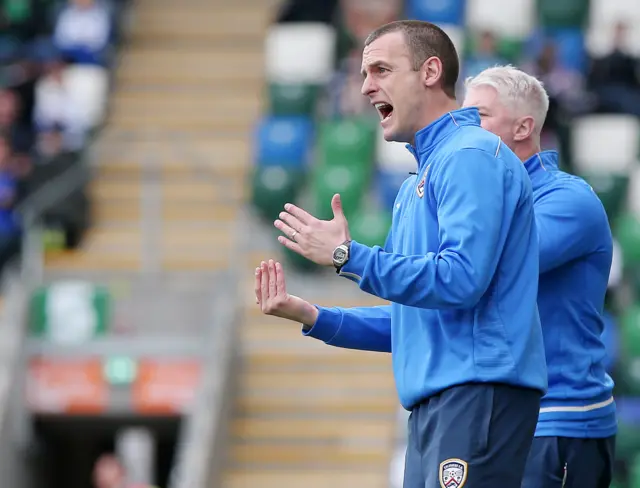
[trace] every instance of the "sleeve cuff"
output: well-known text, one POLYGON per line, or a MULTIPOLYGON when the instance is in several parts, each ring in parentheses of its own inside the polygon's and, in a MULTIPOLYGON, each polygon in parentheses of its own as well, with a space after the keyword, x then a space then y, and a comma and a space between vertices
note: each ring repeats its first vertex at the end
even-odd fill
POLYGON ((302 334, 322 341, 328 344, 337 335, 342 323, 342 313, 339 309, 322 307, 315 305, 319 312, 316 322, 311 328, 303 327, 302 334))
POLYGON ((352 241, 350 246, 349 259, 339 272, 339 276, 349 279, 359 284, 362 278, 367 261, 372 250, 371 248, 355 241, 352 241))

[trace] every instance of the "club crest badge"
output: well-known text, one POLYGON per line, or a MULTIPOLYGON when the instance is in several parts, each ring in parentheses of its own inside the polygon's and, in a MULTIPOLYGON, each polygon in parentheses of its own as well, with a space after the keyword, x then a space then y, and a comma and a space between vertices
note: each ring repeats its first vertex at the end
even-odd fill
POLYGON ((468 473, 468 466, 466 462, 457 458, 451 458, 440 463, 439 478, 441 488, 461 488, 465 486, 468 473))
POLYGON ((429 166, 426 167, 425 173, 420 181, 417 186, 416 189, 417 194, 419 198, 423 198, 425 190, 426 178, 429 171, 429 166))

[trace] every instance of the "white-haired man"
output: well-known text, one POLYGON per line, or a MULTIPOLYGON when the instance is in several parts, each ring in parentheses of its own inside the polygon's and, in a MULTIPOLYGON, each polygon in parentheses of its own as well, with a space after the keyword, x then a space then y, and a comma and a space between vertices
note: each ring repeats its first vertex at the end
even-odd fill
POLYGON ((601 338, 603 327, 602 313, 612 258, 612 239, 607 217, 600 201, 586 181, 558 170, 558 154, 553 151, 540 151, 540 134, 549 105, 548 95, 540 82, 535 78, 510 66, 501 66, 488 69, 466 81, 465 107, 478 107, 483 127, 499 136, 524 163, 531 180, 534 194, 534 209, 539 240, 540 268, 538 303, 544 336, 550 388, 543 398, 534 440, 528 461, 523 488, 604 488, 610 485, 617 427, 615 402, 612 395, 613 383, 604 366, 605 348, 601 338))

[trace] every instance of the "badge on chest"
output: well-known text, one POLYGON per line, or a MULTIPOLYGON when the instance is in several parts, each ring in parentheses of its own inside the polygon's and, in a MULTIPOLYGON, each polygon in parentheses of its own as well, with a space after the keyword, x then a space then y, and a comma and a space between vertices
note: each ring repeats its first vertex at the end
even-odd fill
POLYGON ((426 178, 429 171, 429 167, 428 165, 423 176, 418 184, 416 188, 416 192, 419 198, 423 198, 425 192, 425 188, 426 178))

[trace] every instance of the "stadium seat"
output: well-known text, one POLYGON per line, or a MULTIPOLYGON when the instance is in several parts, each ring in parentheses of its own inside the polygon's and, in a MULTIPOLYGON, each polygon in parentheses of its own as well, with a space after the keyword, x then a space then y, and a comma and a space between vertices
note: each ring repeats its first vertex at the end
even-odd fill
POLYGON ((500 38, 525 39, 531 34, 535 19, 535 0, 467 0, 465 17, 467 26, 470 30, 477 31, 489 30, 500 38))
MULTIPOLYGON (((634 358, 640 361, 640 306, 636 304, 627 308, 624 312, 621 319, 621 330, 620 328, 621 337, 622 355, 628 359, 634 358)), ((639 382, 640 380, 640 367, 637 371, 639 382)), ((640 362, 637 364, 640 366, 640 362)))
MULTIPOLYGON (((600 22, 589 27, 586 33, 586 46, 587 52, 596 58, 607 54, 611 51, 613 45, 613 38, 615 23, 608 23, 600 22)), ((631 22, 631 29, 629 29, 624 48, 628 52, 636 57, 640 56, 640 21, 631 22)))
POLYGON ((630 169, 637 163, 640 150, 640 122, 635 117, 626 115, 589 115, 577 119, 573 124, 571 142, 571 151, 573 155, 573 164, 577 173, 585 178, 599 195, 608 211, 610 216, 614 216, 624 202, 630 169))
POLYGON ((605 25, 610 25, 622 20, 632 22, 640 20, 640 3, 632 0, 590 0, 589 22, 590 26, 605 25))
POLYGON ((572 152, 576 166, 580 171, 593 172, 606 172, 620 174, 627 173, 631 166, 637 162, 640 151, 640 120, 630 115, 589 115, 578 118, 574 123, 572 130, 572 152))
POLYGON ((272 115, 281 115, 285 116, 292 115, 301 115, 312 116, 315 114, 316 106, 320 91, 320 86, 316 84, 286 83, 269 83, 268 87, 269 111, 272 115))
MULTIPOLYGON (((463 53, 465 48, 465 44, 467 36, 464 28, 458 25, 452 24, 445 24, 443 23, 438 26, 449 36, 453 43, 458 53, 463 53)), ((465 60, 460 59, 461 67, 465 60)))
POLYGON ((267 220, 275 220, 286 203, 295 201, 302 186, 305 174, 303 170, 299 168, 284 166, 258 166, 253 169, 252 188, 252 195, 251 200, 252 204, 261 217, 267 220))
POLYGON ((640 450, 640 404, 639 399, 617 395, 616 399, 618 420, 618 434, 616 440, 616 459, 628 462, 633 461, 640 450))
POLYGON ((87 282, 80 281, 57 282, 47 287, 42 287, 35 290, 32 296, 30 306, 30 331, 31 335, 59 343, 77 343, 86 341, 107 333, 109 327, 110 313, 110 295, 107 289, 87 282))
POLYGON ((640 488, 640 453, 636 453, 636 455, 630 463, 629 471, 628 488, 640 488))
POLYGON ((614 237, 613 244, 612 263, 609 278, 608 285, 608 289, 615 288, 622 282, 624 267, 624 261, 622 253, 622 249, 618 241, 614 237))
POLYGON ((426 21, 438 24, 451 24, 459 26, 464 25, 465 5, 465 0, 407 0, 406 5, 406 18, 426 21))
POLYGON ((72 107, 78 107, 77 113, 72 114, 78 125, 83 128, 90 129, 97 127, 103 120, 106 112, 107 102, 109 91, 109 71, 99 66, 73 65, 65 69, 64 76, 65 87, 72 98, 72 102, 67 106, 72 107))
POLYGON ((624 213, 615 220, 614 233, 616 239, 620 246, 625 267, 640 266, 640 220, 637 216, 630 213, 624 213))
POLYGON ((584 33, 582 29, 569 27, 545 29, 543 33, 541 30, 538 34, 538 49, 541 49, 545 40, 552 40, 556 47, 558 59, 561 65, 567 69, 575 70, 581 72, 585 72, 587 60, 585 45, 584 33))
POLYGON ((368 118, 348 118, 341 120, 330 120, 322 123, 318 130, 318 163, 327 167, 335 165, 341 166, 346 165, 370 168, 374 157, 376 130, 376 122, 368 118))
POLYGON ((261 120, 258 125, 255 138, 256 147, 254 156, 256 165, 265 165, 292 166, 298 167, 303 166, 307 163, 309 154, 313 144, 313 123, 310 118, 301 116, 280 117, 274 116, 268 116, 261 120))
POLYGON ((634 215, 640 218, 640 165, 631 169, 628 179, 628 190, 626 194, 625 192, 627 209, 634 215))
POLYGON ((640 2, 627 0, 591 0, 591 6, 589 14, 589 28, 587 34, 587 48, 590 53, 596 57, 608 53, 612 46, 613 37, 612 35, 615 24, 620 21, 625 21, 630 27, 627 40, 627 49, 632 53, 636 55, 640 55, 640 2))
POLYGON ((629 183, 629 176, 625 174, 600 173, 593 172, 591 173, 581 173, 581 175, 591 186, 601 200, 610 220, 615 219, 624 208, 625 200, 629 183))
POLYGON ((378 171, 375 176, 375 194, 377 197, 378 203, 386 210, 391 211, 400 188, 404 182, 410 175, 404 171, 378 171))
POLYGON ((574 27, 579 28, 585 25, 588 20, 589 12, 589 0, 537 0, 538 17, 540 24, 546 27, 574 27))
POLYGON ((341 200, 346 217, 350 218, 360 207, 363 198, 369 186, 369 169, 361 166, 345 164, 328 166, 318 165, 315 169, 311 189, 313 205, 317 212, 316 216, 321 219, 329 220, 333 218, 333 214, 330 204, 333 195, 337 193, 341 194, 341 200))
POLYGON ((375 156, 378 168, 383 171, 390 172, 396 172, 406 174, 411 171, 415 172, 417 169, 417 162, 415 156, 407 149, 406 144, 394 142, 387 142, 383 137, 382 130, 379 128, 376 144, 376 152, 375 156))
POLYGON ((285 83, 319 84, 326 83, 333 74, 336 37, 335 29, 328 25, 320 23, 304 22, 306 23, 296 23, 274 24, 267 33, 265 44, 265 69, 267 81, 277 83, 285 83))
POLYGON ((371 247, 377 245, 383 248, 388 234, 391 227, 391 214, 389 210, 381 210, 376 208, 375 205, 363 205, 353 216, 350 220, 350 227, 351 237, 356 241, 371 247))

